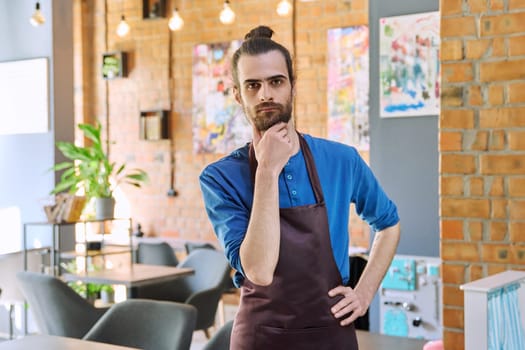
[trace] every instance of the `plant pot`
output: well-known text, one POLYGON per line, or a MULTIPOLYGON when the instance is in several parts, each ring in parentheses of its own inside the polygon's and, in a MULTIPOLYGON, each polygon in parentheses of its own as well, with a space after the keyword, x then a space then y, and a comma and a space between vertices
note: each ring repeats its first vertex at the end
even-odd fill
POLYGON ((109 304, 113 304, 115 301, 115 292, 112 290, 106 290, 102 289, 100 295, 101 293, 101 302, 105 305, 109 304))
POLYGON ((112 197, 108 198, 95 198, 95 219, 100 220, 106 219, 110 219, 114 217, 115 201, 116 200, 112 197))

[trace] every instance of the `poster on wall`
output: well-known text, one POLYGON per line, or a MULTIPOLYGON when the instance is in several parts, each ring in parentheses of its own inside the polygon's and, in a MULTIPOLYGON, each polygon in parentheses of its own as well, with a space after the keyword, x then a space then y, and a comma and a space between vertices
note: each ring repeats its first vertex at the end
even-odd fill
POLYGON ((328 84, 327 88, 328 100, 328 114, 327 137, 332 140, 351 145, 360 150, 369 150, 369 105, 368 101, 369 89, 369 31, 367 26, 362 25, 328 30, 328 84))
POLYGON ((49 80, 48 58, 36 58, 14 61, 0 62, 0 104, 3 117, 0 126, 0 135, 47 133, 49 129, 49 80))
POLYGON ((215 153, 226 154, 243 145, 251 139, 251 130, 240 106, 235 101, 232 88, 230 60, 234 52, 241 44, 240 40, 230 42, 195 45, 193 52, 193 67, 192 71, 193 77, 192 95, 193 99, 193 144, 195 153, 215 153))
POLYGON ((439 114, 440 106, 440 70, 439 57, 440 35, 440 22, 439 11, 418 14, 381 18, 380 23, 380 113, 381 117, 398 117, 432 115, 439 114))

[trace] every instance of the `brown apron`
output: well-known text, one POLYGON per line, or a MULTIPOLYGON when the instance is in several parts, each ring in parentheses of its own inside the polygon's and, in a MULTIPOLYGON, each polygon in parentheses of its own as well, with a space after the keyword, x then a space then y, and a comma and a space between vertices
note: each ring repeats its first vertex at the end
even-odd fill
MULTIPOLYGON (((328 290, 342 284, 341 277, 333 257, 330 239, 327 214, 322 191, 312 155, 304 138, 299 134, 300 143, 317 204, 280 209, 280 224, 281 231, 279 259, 272 283, 268 286, 259 286, 245 279, 242 286, 240 306, 233 327, 230 350, 358 350, 354 325, 342 327, 329 309, 343 297, 328 297, 328 290)), ((257 164, 252 145, 250 151, 250 164, 253 177, 257 164)))

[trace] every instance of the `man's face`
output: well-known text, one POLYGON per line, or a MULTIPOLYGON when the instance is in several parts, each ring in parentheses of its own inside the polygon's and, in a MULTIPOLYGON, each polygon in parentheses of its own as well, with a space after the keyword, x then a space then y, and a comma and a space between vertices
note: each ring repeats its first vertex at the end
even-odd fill
POLYGON ((264 54, 252 56, 248 55, 242 56, 238 62, 238 69, 239 87, 235 89, 235 97, 237 102, 241 104, 248 119, 259 131, 264 131, 279 122, 283 122, 287 123, 291 120, 293 90, 290 81, 285 60, 282 54, 275 49, 264 54))

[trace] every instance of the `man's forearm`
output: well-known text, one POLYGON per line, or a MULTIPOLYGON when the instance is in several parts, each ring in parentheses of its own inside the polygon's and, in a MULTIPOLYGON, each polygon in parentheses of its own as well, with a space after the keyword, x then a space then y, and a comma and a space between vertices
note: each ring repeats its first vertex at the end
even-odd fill
POLYGON ((376 292, 390 265, 398 245, 400 234, 400 226, 399 223, 376 233, 375 236, 367 264, 355 289, 355 290, 367 298, 368 304, 370 304, 376 292))
POLYGON ((260 285, 269 285, 272 281, 274 272, 278 261, 280 245, 280 228, 279 209, 278 186, 278 175, 266 173, 264 170, 258 169, 256 173, 256 177, 252 210, 247 232, 240 248, 240 254, 242 266, 247 278, 254 283, 260 285))

